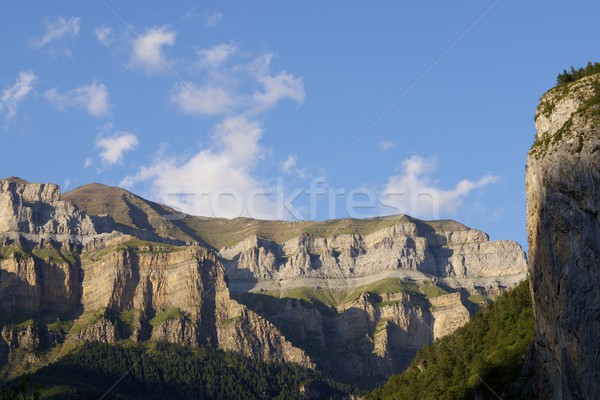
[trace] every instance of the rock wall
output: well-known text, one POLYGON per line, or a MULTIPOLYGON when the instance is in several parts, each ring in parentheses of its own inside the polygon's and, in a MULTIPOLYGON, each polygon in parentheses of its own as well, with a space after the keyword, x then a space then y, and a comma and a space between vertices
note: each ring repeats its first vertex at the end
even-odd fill
MULTIPOLYGON (((101 188, 108 198, 78 197, 80 204, 94 205, 104 213, 89 217, 73 204, 62 200, 57 185, 31 184, 16 178, 0 181, 0 309, 7 332, 0 344, 0 355, 11 369, 17 348, 20 354, 30 341, 18 339, 19 345, 12 344, 24 325, 37 328, 26 335, 47 339, 47 332, 56 332, 57 341, 42 340, 26 354, 34 355, 65 343, 72 344, 87 340, 113 343, 123 340, 143 341, 154 340, 190 345, 207 345, 268 361, 286 361, 321 370, 342 379, 367 386, 386 380, 390 374, 401 371, 421 347, 465 324, 469 317, 466 298, 470 294, 496 295, 526 277, 525 254, 516 242, 490 241, 486 234, 453 221, 424 222, 403 215, 360 234, 335 233, 335 229, 371 224, 375 221, 340 221, 322 224, 324 231, 318 235, 302 233, 285 236, 281 243, 251 234, 237 244, 217 251, 204 242, 201 234, 205 220, 189 218, 185 236, 199 239, 192 244, 167 234, 176 230, 165 228, 158 212, 147 218, 143 210, 158 208, 130 194, 128 200, 113 216, 104 214, 125 192, 101 188), (123 226, 123 213, 136 220, 135 224, 123 226), (426 285, 432 293, 421 290, 426 285)), ((227 236, 227 230, 208 220, 215 229, 224 229, 213 234, 227 236)), ((279 228, 275 222, 267 229, 276 235, 279 228)), ((286 230, 293 223, 281 223, 286 230)))
POLYGON ((305 234, 282 243, 278 243, 255 236, 250 237, 234 246, 221 249, 219 254, 224 260, 233 291, 246 291, 258 288, 285 290, 287 288, 301 286, 303 281, 326 280, 329 286, 338 283, 342 286, 351 279, 380 275, 386 272, 397 272, 401 276, 450 278, 450 282, 456 283, 458 279, 467 278, 473 281, 487 282, 486 278, 498 278, 499 282, 525 279, 527 264, 524 252, 517 243, 510 241, 490 241, 485 233, 451 221, 432 226, 422 221, 407 218, 391 227, 377 231, 364 237, 356 234, 333 235, 328 237, 317 237, 305 234))
POLYGON ((534 391, 543 399, 596 399, 600 398, 600 283, 600 76, 594 75, 553 89, 542 97, 536 116, 537 138, 528 156, 526 178, 527 200, 527 223, 530 257, 530 280, 533 294, 535 318, 535 342, 532 354, 532 370, 535 375, 534 391))
POLYGON ((287 341, 276 326, 230 298, 223 266, 212 250, 200 247, 144 242, 137 238, 117 232, 98 234, 92 220, 72 204, 60 200, 60 192, 57 185, 31 184, 16 178, 0 181, 0 312, 3 328, 0 340, 0 367, 7 367, 9 373, 19 370, 19 362, 41 361, 38 351, 46 351, 65 342, 98 341, 111 343, 126 339, 138 341, 159 340, 191 345, 208 345, 269 361, 292 362, 311 368, 315 365, 304 352, 287 341), (57 332, 51 334, 49 328, 54 323, 57 332), (58 335, 60 340, 46 339, 58 335), (18 354, 29 354, 26 360, 18 354))

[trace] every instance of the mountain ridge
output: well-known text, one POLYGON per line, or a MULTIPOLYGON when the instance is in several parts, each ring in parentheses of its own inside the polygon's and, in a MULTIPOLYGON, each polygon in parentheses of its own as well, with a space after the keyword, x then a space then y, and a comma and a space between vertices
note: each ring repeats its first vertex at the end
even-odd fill
POLYGON ((489 241, 487 234, 454 221, 423 221, 404 215, 358 220, 348 219, 325 221, 259 221, 246 218, 227 220, 185 215, 121 189, 99 184, 86 185, 61 195, 57 185, 29 183, 14 179, 0 181, 0 204, 4 204, 0 219, 0 241, 5 255, 0 261, 0 311, 8 317, 0 337, 0 358, 6 366, 22 365, 24 354, 38 364, 53 361, 50 355, 86 339, 106 343, 164 341, 186 345, 207 345, 268 361, 286 361, 317 369, 343 381, 369 387, 402 370, 421 347, 465 324, 481 303, 488 301, 525 278, 525 254, 517 243, 506 241, 489 241), (39 304, 57 304, 61 299, 70 299, 60 316, 39 304), (21 312, 23 318, 15 319, 13 313, 21 312))

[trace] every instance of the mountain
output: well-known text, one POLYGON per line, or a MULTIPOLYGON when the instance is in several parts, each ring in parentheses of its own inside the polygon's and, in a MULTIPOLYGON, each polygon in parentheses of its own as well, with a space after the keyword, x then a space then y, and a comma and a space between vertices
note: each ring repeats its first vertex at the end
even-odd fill
POLYGON ((527 194, 527 225, 530 254, 531 281, 535 314, 535 345, 531 354, 531 373, 535 375, 532 391, 547 399, 600 399, 600 293, 598 289, 600 282, 600 168, 600 74, 592 74, 599 66, 590 64, 586 69, 578 70, 575 77, 565 71, 564 82, 543 95, 537 110, 536 119, 537 134, 536 140, 528 155, 526 180, 527 194))
POLYGON ((537 137, 528 155, 526 175, 527 205, 527 225, 530 255, 529 287, 524 283, 499 298, 492 306, 485 308, 464 326, 418 353, 404 373, 394 376, 382 387, 367 395, 368 399, 430 398, 435 399, 600 399, 600 336, 600 293, 597 289, 600 282, 600 150, 600 64, 590 64, 584 69, 566 71, 558 77, 559 84, 542 97, 536 113, 537 137))
POLYGON ((519 397, 511 385, 519 379, 528 349, 533 340, 533 310, 528 282, 522 282, 519 286, 501 295, 493 305, 487 306, 476 315, 465 325, 446 337, 436 340, 431 346, 427 346, 416 355, 407 369, 400 375, 395 375, 382 387, 367 395, 367 400, 408 399, 438 400, 467 399, 506 399, 519 397))
POLYGON ((526 278, 526 256, 518 244, 508 241, 489 241, 487 234, 453 221, 422 221, 405 215, 361 220, 346 219, 316 222, 260 221, 246 218, 218 219, 189 216, 120 189, 97 184, 87 185, 62 195, 57 185, 29 183, 14 177, 0 181, 0 360, 5 376, 14 376, 60 359, 86 341, 147 344, 166 341, 180 345, 221 349, 266 362, 293 363, 362 387, 369 387, 404 369, 418 349, 464 325, 479 307, 526 278))

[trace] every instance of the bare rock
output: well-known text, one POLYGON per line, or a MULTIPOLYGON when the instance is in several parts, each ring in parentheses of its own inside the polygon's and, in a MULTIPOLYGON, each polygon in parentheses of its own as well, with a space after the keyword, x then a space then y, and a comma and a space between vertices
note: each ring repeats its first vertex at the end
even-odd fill
POLYGON ((530 278, 533 294, 535 318, 535 343, 532 354, 532 370, 535 375, 535 392, 541 399, 600 399, 600 290, 600 218, 600 75, 593 75, 566 85, 561 85, 551 90, 542 97, 536 116, 537 139, 528 156, 526 180, 527 194, 527 222, 530 256, 530 278))

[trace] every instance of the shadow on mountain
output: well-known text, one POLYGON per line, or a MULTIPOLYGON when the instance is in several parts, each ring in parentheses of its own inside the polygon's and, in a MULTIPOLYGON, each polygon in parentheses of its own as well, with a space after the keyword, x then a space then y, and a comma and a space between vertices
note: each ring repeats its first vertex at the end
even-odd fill
MULTIPOLYGON (((340 312, 335 308, 318 301, 308 301, 303 299, 277 298, 271 295, 247 292, 234 295, 235 300, 245 305, 275 325, 293 345, 302 349, 316 362, 318 369, 342 382, 364 388, 370 388, 385 381, 391 374, 400 372, 408 366, 410 361, 422 346, 433 341, 433 334, 430 328, 432 321, 424 322, 417 338, 393 322, 382 318, 379 324, 375 323, 371 314, 365 309, 353 306, 340 312), (382 354, 382 347, 376 348, 377 339, 386 341, 386 354, 382 354)), ((381 296, 367 292, 368 302, 375 304, 381 303, 381 296)), ((375 312, 380 313, 375 306, 375 312)))

